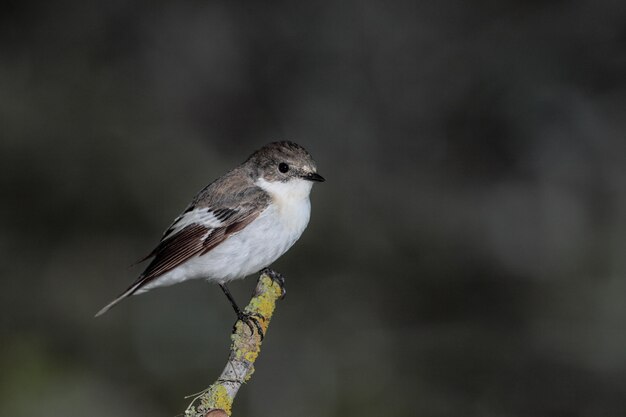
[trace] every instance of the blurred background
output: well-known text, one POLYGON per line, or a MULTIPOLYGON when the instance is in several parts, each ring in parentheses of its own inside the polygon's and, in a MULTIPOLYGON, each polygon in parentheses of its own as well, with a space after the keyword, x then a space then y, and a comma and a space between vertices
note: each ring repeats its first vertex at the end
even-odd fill
MULTIPOLYGON (((218 287, 194 281, 134 297, 97 320, 92 315, 128 286, 143 268, 128 266, 151 250, 167 226, 197 191, 271 140, 292 139, 308 148, 328 182, 314 186, 312 220, 302 239, 274 267, 286 276, 288 293, 271 324, 253 380, 240 391, 234 410, 237 416, 617 416, 626 409, 626 3, 618 1, 463 1, 415 2, 349 1, 287 2, 207 1, 157 3, 117 1, 4 2, 0 10, 0 211, 4 220, 0 241, 0 415, 175 416, 184 410, 189 400, 182 398, 210 385, 225 365, 234 313, 218 287)), ((249 299, 255 277, 230 285, 241 305, 249 299)))

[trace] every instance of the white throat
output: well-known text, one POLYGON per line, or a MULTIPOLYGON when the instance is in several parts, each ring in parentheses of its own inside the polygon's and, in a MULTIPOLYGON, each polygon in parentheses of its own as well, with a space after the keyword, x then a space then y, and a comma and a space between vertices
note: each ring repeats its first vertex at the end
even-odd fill
POLYGON ((275 221, 283 227, 286 235, 291 242, 289 246, 299 237, 306 227, 310 217, 310 201, 309 196, 312 186, 312 182, 298 178, 294 178, 286 182, 271 182, 261 178, 254 183, 267 192, 271 196, 275 214, 275 221))
POLYGON ((280 205, 297 203, 309 198, 313 183, 310 181, 298 178, 293 178, 288 181, 284 182, 277 181, 273 182, 268 181, 263 178, 260 178, 254 183, 259 187, 268 193, 276 203, 280 205))

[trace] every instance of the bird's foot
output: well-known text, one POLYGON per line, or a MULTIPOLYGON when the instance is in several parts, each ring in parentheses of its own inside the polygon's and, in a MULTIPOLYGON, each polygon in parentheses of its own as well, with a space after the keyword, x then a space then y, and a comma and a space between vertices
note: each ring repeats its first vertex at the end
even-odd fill
POLYGON ((261 274, 265 274, 269 276, 273 282, 274 283, 278 284, 281 290, 281 295, 280 300, 284 299, 285 295, 286 295, 285 280, 282 274, 279 273, 269 268, 263 268, 265 269, 261 270, 261 274))
POLYGON ((249 313, 240 311, 237 313, 238 319, 233 328, 233 332, 237 331, 236 330, 236 324, 240 321, 248 327, 252 336, 254 333, 254 329, 256 328, 262 342, 264 338, 264 333, 258 319, 265 320, 265 317, 260 314, 256 313, 249 313))

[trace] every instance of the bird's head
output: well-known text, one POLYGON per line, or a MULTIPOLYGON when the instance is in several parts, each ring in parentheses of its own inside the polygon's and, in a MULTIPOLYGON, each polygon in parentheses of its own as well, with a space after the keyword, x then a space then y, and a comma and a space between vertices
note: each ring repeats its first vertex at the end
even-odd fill
POLYGON ((324 182, 325 180, 322 176, 317 173, 317 167, 315 162, 307 150, 303 147, 293 142, 287 141, 269 143, 250 156, 246 163, 252 168, 255 179, 263 179, 269 182, 290 182, 296 180, 304 180, 310 182, 324 182))
POLYGON ((326 180, 317 173, 317 165, 307 150, 303 147, 293 142, 287 141, 280 141, 266 145, 251 155, 245 163, 254 180, 255 184, 274 196, 283 198, 288 196, 293 198, 308 197, 314 182, 322 182, 326 180))

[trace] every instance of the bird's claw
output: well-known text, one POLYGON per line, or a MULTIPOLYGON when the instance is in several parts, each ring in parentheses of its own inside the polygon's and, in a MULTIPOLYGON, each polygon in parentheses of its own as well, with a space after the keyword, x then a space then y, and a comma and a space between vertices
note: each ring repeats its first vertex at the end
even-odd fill
POLYGON ((265 268, 260 272, 263 274, 267 275, 272 281, 274 283, 278 284, 281 290, 281 294, 280 299, 284 299, 285 295, 286 295, 285 280, 282 274, 279 273, 269 268, 265 268))
POLYGON ((258 319, 265 320, 265 317, 260 314, 256 313, 239 312, 237 321, 233 327, 233 332, 237 331, 236 330, 236 325, 239 320, 248 327, 252 336, 254 333, 254 329, 256 328, 262 342, 264 338, 264 333, 258 319))

